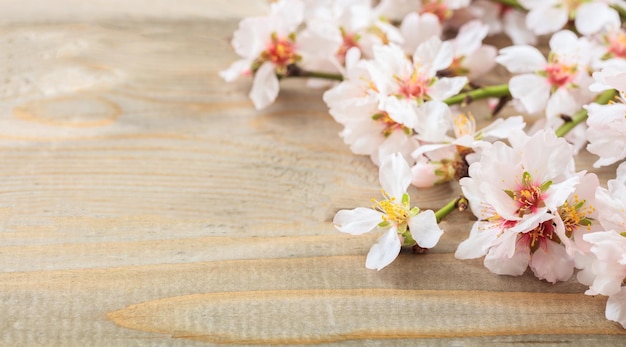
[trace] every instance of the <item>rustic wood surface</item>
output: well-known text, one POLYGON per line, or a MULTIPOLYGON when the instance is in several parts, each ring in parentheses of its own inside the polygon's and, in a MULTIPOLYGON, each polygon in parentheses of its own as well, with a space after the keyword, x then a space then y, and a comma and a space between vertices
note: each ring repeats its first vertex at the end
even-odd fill
MULTIPOLYGON (((467 213, 453 213, 442 225, 446 232, 437 247, 423 256, 404 251, 394 263, 378 273, 364 268, 365 254, 378 235, 348 236, 335 231, 330 221, 338 209, 369 205, 370 197, 378 197, 377 169, 365 158, 352 155, 337 135, 340 128, 328 115, 319 91, 306 90, 302 81, 286 81, 277 104, 257 113, 247 98, 250 80, 225 85, 216 74, 236 58, 227 43, 241 16, 262 12, 265 3, 246 1, 93 1, 63 0, 55 3, 40 1, 0 1, 0 230, 0 346, 82 346, 255 344, 442 345, 625 345, 626 331, 604 318, 605 297, 584 297, 585 287, 572 280, 554 285, 536 280, 530 273, 520 277, 498 277, 484 268, 481 260, 459 261, 452 256, 457 244, 467 236, 473 218, 467 213)), ((460 192, 457 185, 448 185, 411 192, 422 208, 438 208, 460 192)), ((589 168, 595 157, 582 153, 579 168, 589 168)), ((614 166, 598 171, 603 182, 612 177, 614 166)))

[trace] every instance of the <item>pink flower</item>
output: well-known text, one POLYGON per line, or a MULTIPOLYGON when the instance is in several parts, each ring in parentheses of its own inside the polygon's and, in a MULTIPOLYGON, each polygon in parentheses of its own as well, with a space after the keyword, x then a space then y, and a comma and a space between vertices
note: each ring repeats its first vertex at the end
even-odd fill
POLYGON ((271 9, 271 14, 265 17, 254 17, 246 18, 240 22, 238 30, 235 32, 231 43, 237 54, 244 58, 235 62, 226 70, 220 72, 220 76, 228 82, 235 80, 240 76, 247 76, 254 75, 253 85, 249 95, 256 109, 265 108, 275 100, 279 91, 279 84, 277 75, 286 75, 287 67, 297 62, 301 59, 295 39, 295 33, 298 27, 302 22, 304 14, 304 6, 302 2, 297 0, 289 1, 283 0, 272 4, 271 9))
POLYGON ((540 131, 531 137, 521 134, 509 138, 513 148, 501 142, 497 142, 484 150, 479 161, 470 165, 469 176, 460 180, 463 192, 470 203, 470 207, 479 220, 473 226, 469 238, 460 244, 455 254, 460 260, 485 256, 484 265, 496 274, 521 275, 529 265, 537 277, 552 282, 567 280, 573 274, 574 260, 559 241, 555 224, 555 212, 574 190, 579 181, 579 176, 573 173, 574 164, 571 146, 563 138, 558 138, 551 132, 540 131))
POLYGON ((592 81, 587 71, 591 62, 590 43, 584 39, 580 39, 573 33, 569 31, 560 31, 552 36, 550 43, 551 52, 547 61, 536 47, 523 45, 507 47, 500 50, 500 55, 496 57, 496 61, 507 68, 510 72, 520 74, 511 78, 509 85, 512 96, 521 104, 523 111, 534 114, 545 110, 549 126, 554 127, 560 125, 563 121, 559 118, 562 114, 571 115, 578 111, 584 104, 590 102, 595 94, 589 91, 588 87, 592 81))
POLYGON ((432 248, 437 244, 443 232, 438 225, 434 212, 430 210, 421 211, 418 207, 410 208, 410 197, 406 191, 410 183, 410 168, 400 154, 394 154, 387 158, 380 167, 380 181, 382 188, 383 200, 379 201, 372 199, 374 204, 373 208, 357 208, 350 210, 339 210, 332 221, 339 231, 357 235, 372 231, 376 229, 386 230, 369 252, 366 261, 366 268, 379 270, 390 264, 398 255, 403 244, 410 246, 416 244, 423 248, 432 248))

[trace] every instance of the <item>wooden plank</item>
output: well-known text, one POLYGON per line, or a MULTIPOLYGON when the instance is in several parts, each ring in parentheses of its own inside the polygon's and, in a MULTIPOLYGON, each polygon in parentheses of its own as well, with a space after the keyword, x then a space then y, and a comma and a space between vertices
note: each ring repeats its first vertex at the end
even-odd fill
MULTIPOLYGON (((99 1, 90 12, 51 18, 18 16, 0 32, 0 66, 7 77, 0 83, 0 318, 0 345, 169 345, 322 343, 415 345, 558 344, 622 346, 626 335, 617 324, 604 320, 605 297, 584 297, 584 287, 573 280, 553 285, 538 281, 530 274, 514 278, 491 275, 479 261, 458 261, 452 256, 457 244, 466 237, 473 218, 467 213, 452 215, 441 225, 446 231, 438 247, 421 256, 405 250, 393 264, 381 272, 364 269, 365 254, 378 235, 349 236, 338 233, 330 224, 337 209, 368 205, 379 193, 377 170, 366 158, 352 155, 336 134, 341 129, 328 115, 319 91, 305 90, 302 81, 287 81, 277 103, 264 111, 255 112, 247 97, 250 80, 225 85, 216 75, 235 58, 227 43, 238 21, 229 17, 248 13, 233 11, 238 2, 232 3, 221 18, 213 7, 205 21, 188 14, 199 2, 188 1, 175 15, 151 8, 143 20, 130 20, 112 6, 98 16, 99 1), (99 21, 89 25, 85 18, 99 21)), ((411 192, 421 208, 438 208, 460 192, 457 184, 411 192)), ((579 168, 589 168, 595 157, 582 152, 579 168)), ((615 166, 596 170, 604 181, 611 177, 615 166)), ((0 8, 18 11, 3 2, 0 8)))

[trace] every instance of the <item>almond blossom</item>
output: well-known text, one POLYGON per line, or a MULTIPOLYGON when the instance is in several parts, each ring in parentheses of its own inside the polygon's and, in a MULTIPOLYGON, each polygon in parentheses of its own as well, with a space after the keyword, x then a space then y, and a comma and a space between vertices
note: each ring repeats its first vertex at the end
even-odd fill
POLYGON ((523 130, 525 124, 522 116, 516 116, 505 119, 499 118, 481 130, 476 130, 476 122, 472 114, 459 113, 453 120, 455 139, 451 139, 446 136, 439 139, 438 143, 424 144, 411 154, 416 159, 416 163, 412 168, 413 177, 412 182, 416 187, 428 187, 450 181, 450 180, 466 176, 468 165, 477 160, 482 149, 493 141, 507 138, 512 134, 523 130))
POLYGON ((482 44, 483 39, 486 37, 489 29, 488 26, 477 20, 473 20, 460 27, 457 37, 449 41, 452 45, 453 53, 453 63, 442 73, 454 76, 466 76, 471 80, 481 76, 493 68, 497 51, 494 46, 482 44))
POLYGON ((229 83, 241 76, 249 76, 254 75, 254 81, 249 96, 256 109, 262 109, 273 103, 279 92, 279 83, 277 75, 285 77, 289 66, 301 60, 296 41, 296 30, 303 20, 304 16, 304 4, 298 0, 282 0, 271 5, 271 14, 263 17, 251 17, 243 19, 239 24, 239 28, 235 32, 231 43, 236 53, 244 59, 236 61, 226 70, 220 72, 220 76, 229 83))
POLYGON ((594 164, 594 167, 598 167, 610 165, 626 158, 626 105, 624 92, 626 89, 626 65, 617 68, 609 67, 593 74, 593 76, 596 81, 590 88, 599 91, 614 88, 621 91, 621 97, 614 102, 607 105, 602 105, 595 103, 584 106, 588 113, 586 136, 590 144, 587 147, 588 151, 600 157, 594 164))
POLYGON ((359 235, 375 230, 384 230, 385 232, 371 248, 367 256, 366 263, 367 268, 380 270, 390 264, 398 255, 403 244, 408 246, 417 245, 422 248, 432 248, 437 244, 443 232, 438 226, 435 214, 432 210, 421 210, 417 207, 411 207, 409 195, 406 191, 410 183, 411 176, 409 166, 399 153, 386 158, 379 170, 383 199, 379 201, 372 198, 373 208, 357 208, 350 210, 339 210, 332 221, 339 231, 355 235, 359 235))
POLYGON ((571 115, 579 110, 583 105, 592 101, 595 94, 587 89, 592 82, 591 76, 587 72, 591 61, 590 50, 590 44, 585 38, 578 38, 572 31, 560 31, 552 36, 549 43, 551 51, 547 60, 536 47, 524 45, 518 45, 504 48, 500 50, 500 54, 495 61, 504 66, 511 72, 518 75, 512 77, 509 83, 510 93, 521 105, 522 110, 531 114, 536 114, 545 110, 549 127, 556 127, 563 123, 559 115, 571 115))
POLYGON ((526 20, 527 27, 539 35, 547 34, 555 32, 563 28, 569 20, 574 20, 576 30, 582 34, 587 35, 595 33, 607 26, 620 26, 620 21, 619 14, 609 5, 616 4, 620 4, 623 8, 624 0, 519 0, 519 3, 525 8, 529 10, 526 20))
POLYGON ((555 212, 574 190, 580 179, 574 172, 573 152, 570 145, 563 138, 558 138, 551 132, 539 131, 530 138, 522 133, 510 138, 513 148, 499 141, 483 151, 480 160, 469 166, 469 176, 460 180, 463 193, 469 201, 472 212, 480 219, 473 225, 469 238, 459 245, 455 255, 458 259, 469 259, 485 256, 484 265, 496 274, 522 275, 529 266, 537 277, 552 282, 567 280, 573 274, 574 260, 560 242, 555 225, 555 212))

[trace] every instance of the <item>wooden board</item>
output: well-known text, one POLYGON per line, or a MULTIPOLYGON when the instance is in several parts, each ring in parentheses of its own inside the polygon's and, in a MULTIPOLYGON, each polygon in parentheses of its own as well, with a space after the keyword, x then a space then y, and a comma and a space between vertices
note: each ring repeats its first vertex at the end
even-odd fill
MULTIPOLYGON (((302 81, 287 81, 277 103, 264 111, 255 111, 247 97, 250 80, 225 85, 216 74, 236 58, 227 43, 241 16, 260 11, 266 4, 250 6, 248 1, 219 1, 219 6, 191 0, 173 8, 174 2, 160 1, 142 11, 147 2, 97 2, 76 12, 70 10, 82 2, 65 0, 52 7, 47 2, 27 1, 32 12, 16 6, 14 1, 0 1, 3 28, 0 32, 0 332, 0 345, 93 346, 139 345, 278 344, 416 345, 514 345, 555 344, 624 346, 626 331, 603 317, 606 298, 583 296, 584 287, 572 280, 554 285, 536 280, 530 273, 517 278, 496 276, 484 268, 481 261, 458 261, 452 256, 457 244, 467 236, 473 218, 468 214, 454 213, 442 225, 446 232, 439 245, 424 256, 404 251, 392 265, 380 272, 364 269, 365 254, 378 235, 348 236, 335 231, 330 221, 338 209, 369 205, 370 198, 379 196, 377 169, 365 158, 352 155, 338 136, 341 127, 334 123, 321 99, 322 92, 305 89, 302 81)), ((457 184, 411 192, 421 208, 439 208, 460 192, 457 184)), ((595 157, 583 152, 578 167, 589 168, 595 157)), ((615 167, 599 170, 603 182, 612 177, 615 167)))

